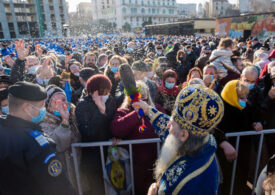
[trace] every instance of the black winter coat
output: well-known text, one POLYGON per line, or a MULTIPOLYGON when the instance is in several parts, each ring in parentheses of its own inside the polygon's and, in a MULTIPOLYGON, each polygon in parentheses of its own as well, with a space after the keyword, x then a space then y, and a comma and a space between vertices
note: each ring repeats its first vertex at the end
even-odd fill
POLYGON ((248 118, 246 114, 246 109, 240 110, 237 108, 232 106, 226 102, 224 100, 224 116, 221 122, 219 123, 218 128, 219 129, 223 131, 224 133, 235 132, 245 131, 250 130, 252 129, 250 124, 249 123, 248 118))

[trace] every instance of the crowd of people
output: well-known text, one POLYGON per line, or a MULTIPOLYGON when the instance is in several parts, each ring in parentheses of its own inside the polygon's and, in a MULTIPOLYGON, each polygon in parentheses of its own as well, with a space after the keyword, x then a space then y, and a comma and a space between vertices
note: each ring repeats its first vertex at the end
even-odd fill
MULTIPOLYGON (((78 190, 73 162, 71 144, 78 142, 96 142, 112 140, 114 145, 121 140, 147 139, 160 137, 164 144, 158 158, 156 144, 145 144, 133 145, 133 164, 135 195, 160 193, 169 194, 229 194, 233 161, 238 157, 234 194, 251 194, 246 181, 253 183, 251 173, 255 166, 256 153, 259 137, 243 137, 237 154, 235 147, 235 139, 225 137, 226 133, 254 130, 275 129, 275 37, 270 37, 264 41, 254 37, 233 39, 214 36, 158 36, 148 37, 139 35, 133 36, 110 35, 98 37, 39 40, 21 40, 0 42, 1 49, 0 76, 0 164, 2 168, 0 174, 0 194, 73 194, 78 190), (133 103, 125 93, 124 85, 118 70, 123 63, 131 66, 140 95, 140 102, 133 103), (139 128, 142 122, 138 108, 143 108, 145 115, 144 122, 147 130, 140 133, 139 128)), ((78 151, 82 187, 84 194, 104 194, 104 182, 99 148, 84 148, 78 151)), ((275 191, 274 166, 274 158, 268 161, 275 153, 274 134, 268 134, 264 138, 262 164, 270 163, 261 174, 257 188, 257 194, 275 191)), ((122 189, 116 188, 117 194, 122 189)), ((107 148, 104 152, 107 157, 107 148)))

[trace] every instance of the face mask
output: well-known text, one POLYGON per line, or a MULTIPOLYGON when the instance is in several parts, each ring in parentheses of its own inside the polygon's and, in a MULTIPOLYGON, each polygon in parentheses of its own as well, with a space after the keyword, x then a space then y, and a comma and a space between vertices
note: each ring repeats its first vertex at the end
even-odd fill
POLYGON ((117 73, 119 68, 120 67, 111 67, 111 71, 114 73, 117 73))
POLYGON ((28 69, 28 71, 29 73, 35 75, 39 66, 40 65, 36 65, 31 67, 28 69))
POLYGON ((275 60, 275 59, 271 59, 271 62, 274 62, 275 60))
POLYGON ((128 52, 131 53, 133 52, 133 49, 132 48, 128 48, 128 52))
POLYGON ((246 102, 242 100, 239 100, 238 102, 241 107, 245 108, 246 106, 246 102))
MULTIPOLYGON (((45 107, 38 110, 40 111, 40 112, 38 116, 32 116, 29 114, 31 116, 32 120, 32 122, 37 124, 41 122, 45 116, 46 114, 46 108, 45 107)), ((36 106, 35 108, 37 109, 36 106)))
POLYGON ((198 44, 195 46, 198 48, 201 46, 198 44))
POLYGON ((44 79, 43 82, 45 85, 48 85, 48 83, 50 79, 44 79))
POLYGON ((1 108, 1 112, 5 115, 7 115, 9 112, 9 108, 10 107, 6 106, 1 108))
POLYGON ((105 95, 107 96, 99 96, 102 97, 102 98, 104 102, 105 103, 106 103, 109 97, 109 95, 105 95))
POLYGON ((185 52, 189 55, 190 53, 191 55, 191 51, 190 51, 185 52))
POLYGON ((273 85, 275 88, 275 83, 273 85))
POLYGON ((79 71, 78 73, 73 74, 78 77, 80 76, 80 75, 79 71))
MULTIPOLYGON (((55 110, 53 112, 55 116, 57 116, 61 117, 61 116, 60 112, 59 112, 55 110)), ((68 112, 70 112, 70 106, 68 104, 67 110, 68 108, 68 112)))
POLYGON ((157 55, 161 55, 163 53, 161 51, 157 51, 157 55))
POLYGON ((167 46, 170 48, 173 46, 170 44, 167 46))
POLYGON ((248 47, 244 46, 243 45, 243 49, 246 49, 248 47))
POLYGON ((246 86, 250 89, 248 90, 252 90, 254 88, 255 84, 248 84, 247 82, 246 86))
POLYGON ((174 87, 175 83, 171 83, 165 82, 165 87, 169 89, 175 88, 174 87))
POLYGON ((148 78, 152 78, 153 76, 153 72, 148 72, 147 75, 148 78))
POLYGON ((203 77, 204 81, 207 77, 210 77, 210 81, 211 83, 214 79, 214 76, 212 75, 203 75, 203 77))

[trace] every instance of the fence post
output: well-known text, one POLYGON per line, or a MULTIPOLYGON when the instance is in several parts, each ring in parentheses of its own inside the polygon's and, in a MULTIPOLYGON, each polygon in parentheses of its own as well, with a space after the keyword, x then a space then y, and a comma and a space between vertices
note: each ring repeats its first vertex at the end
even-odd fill
POLYGON ((78 191, 79 195, 82 195, 82 191, 80 178, 79 167, 77 157, 76 149, 73 145, 72 148, 72 150, 74 165, 76 176, 78 191))
POLYGON ((134 179, 133 162, 132 147, 132 144, 129 144, 130 156, 130 163, 131 173, 132 187, 132 194, 135 195, 134 179))
POLYGON ((256 169, 255 171, 253 184, 252 191, 252 195, 254 195, 254 192, 257 180, 257 176, 260 162, 261 157, 262 147, 264 135, 263 132, 260 137, 260 140, 258 148, 257 160, 256 165, 256 169))
MULTIPOLYGON (((232 175, 230 189, 230 195, 234 195, 233 194, 234 187, 235 177, 237 162, 238 158, 235 160, 234 161, 232 173, 232 175)), ((237 136, 236 145, 236 151, 238 154, 239 148, 240 136, 237 136)))

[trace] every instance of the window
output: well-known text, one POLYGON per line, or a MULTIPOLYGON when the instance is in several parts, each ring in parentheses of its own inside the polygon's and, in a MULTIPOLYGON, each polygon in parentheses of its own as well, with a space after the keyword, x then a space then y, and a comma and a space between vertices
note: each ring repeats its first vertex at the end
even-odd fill
POLYGON ((141 13, 145 14, 143 13, 145 13, 145 9, 143 7, 141 10, 141 13))
POLYGON ((164 8, 163 10, 163 14, 166 14, 166 10, 164 8))
POLYGON ((127 11, 125 7, 124 6, 123 9, 123 13, 125 13, 126 15, 127 11))
POLYGON ((148 8, 148 13, 151 13, 151 8, 148 8))
POLYGON ((152 8, 152 14, 155 14, 155 8, 152 8))
POLYGON ((136 18, 136 22, 138 23, 139 22, 139 18, 137 16, 136 18))

